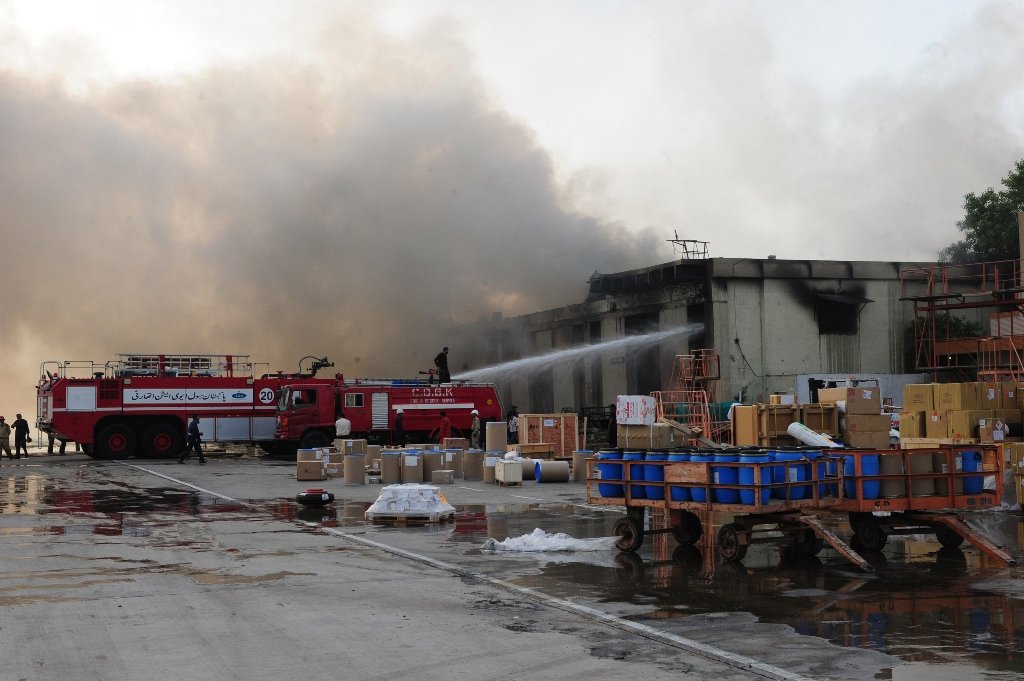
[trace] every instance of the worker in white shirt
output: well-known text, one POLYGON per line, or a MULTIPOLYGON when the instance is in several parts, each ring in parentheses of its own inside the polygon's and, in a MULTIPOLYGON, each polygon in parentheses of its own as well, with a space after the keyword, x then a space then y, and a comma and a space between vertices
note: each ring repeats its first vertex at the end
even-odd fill
POLYGON ((335 424, 336 430, 336 438, 345 438, 351 434, 351 421, 345 417, 344 413, 342 412, 337 420, 335 424))

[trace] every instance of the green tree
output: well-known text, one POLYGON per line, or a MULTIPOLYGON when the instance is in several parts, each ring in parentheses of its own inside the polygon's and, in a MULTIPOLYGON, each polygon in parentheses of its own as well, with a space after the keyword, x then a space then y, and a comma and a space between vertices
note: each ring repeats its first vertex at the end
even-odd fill
POLYGON ((1024 209, 1024 159, 1017 162, 1014 168, 1002 181, 1003 189, 997 191, 991 187, 979 194, 969 193, 964 198, 965 217, 956 225, 965 237, 939 251, 939 262, 962 263, 1019 259, 1019 253, 1017 212, 1024 209))

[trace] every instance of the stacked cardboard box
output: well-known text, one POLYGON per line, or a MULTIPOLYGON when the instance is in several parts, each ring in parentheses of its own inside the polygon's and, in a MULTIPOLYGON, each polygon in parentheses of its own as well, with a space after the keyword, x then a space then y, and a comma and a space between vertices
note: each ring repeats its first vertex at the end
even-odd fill
POLYGON ((904 386, 904 406, 900 418, 900 439, 917 438, 963 440, 976 440, 979 436, 979 428, 993 419, 1001 420, 1010 427, 1010 434, 1019 436, 1021 432, 1021 415, 1020 392, 1016 383, 970 382, 966 383, 914 384, 904 386))
POLYGON ((318 481, 327 479, 327 464, 329 460, 328 455, 331 451, 330 448, 317 448, 313 449, 298 449, 296 459, 296 479, 300 481, 318 481))
POLYGON ((843 443, 851 447, 873 449, 888 449, 890 444, 890 417, 882 412, 881 392, 879 386, 857 386, 853 387, 819 390, 819 399, 823 399, 820 394, 825 391, 827 397, 841 397, 845 405, 845 415, 840 419, 843 443), (832 390, 843 392, 831 393, 832 390))

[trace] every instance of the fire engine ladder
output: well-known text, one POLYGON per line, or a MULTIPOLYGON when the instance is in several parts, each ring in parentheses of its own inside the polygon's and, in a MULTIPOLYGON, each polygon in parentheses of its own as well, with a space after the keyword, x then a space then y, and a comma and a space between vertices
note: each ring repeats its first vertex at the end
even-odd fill
POLYGON ((253 366, 248 355, 155 354, 135 353, 124 353, 116 355, 117 359, 107 367, 115 375, 167 375, 252 376, 253 366))

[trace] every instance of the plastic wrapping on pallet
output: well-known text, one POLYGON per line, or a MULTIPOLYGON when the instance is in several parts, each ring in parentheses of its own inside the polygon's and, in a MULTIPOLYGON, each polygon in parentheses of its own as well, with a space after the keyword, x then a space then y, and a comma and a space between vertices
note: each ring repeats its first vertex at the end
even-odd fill
POLYGON ((588 539, 578 539, 564 533, 548 533, 537 527, 531 534, 513 538, 507 538, 503 541, 489 539, 481 546, 481 550, 491 552, 546 552, 569 551, 601 551, 614 550, 616 537, 604 537, 588 539))
POLYGON ((370 520, 419 519, 431 522, 454 515, 455 508, 448 503, 444 495, 437 486, 421 484, 386 485, 381 491, 377 499, 365 512, 365 519, 370 520))

